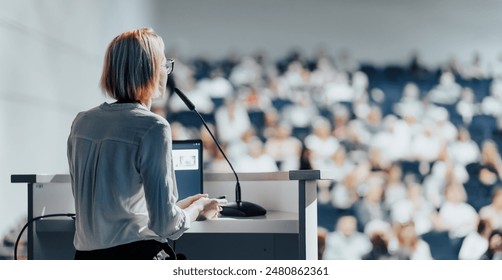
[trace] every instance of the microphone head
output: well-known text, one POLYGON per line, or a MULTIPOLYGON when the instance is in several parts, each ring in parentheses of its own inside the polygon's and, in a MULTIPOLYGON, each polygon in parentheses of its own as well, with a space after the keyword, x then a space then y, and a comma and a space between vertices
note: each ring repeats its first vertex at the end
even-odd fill
POLYGON ((189 110, 193 111, 195 110, 195 106, 194 105, 186 96, 182 91, 177 88, 174 89, 176 93, 182 100, 188 108, 189 110))

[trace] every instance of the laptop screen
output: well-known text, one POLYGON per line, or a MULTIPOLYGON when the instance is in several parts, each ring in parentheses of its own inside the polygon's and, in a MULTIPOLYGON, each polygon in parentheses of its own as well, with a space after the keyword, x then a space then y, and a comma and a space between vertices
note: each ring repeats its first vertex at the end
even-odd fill
POLYGON ((172 148, 173 162, 179 197, 180 200, 192 195, 202 193, 203 175, 202 143, 202 142, 199 138, 194 140, 174 140, 172 148))

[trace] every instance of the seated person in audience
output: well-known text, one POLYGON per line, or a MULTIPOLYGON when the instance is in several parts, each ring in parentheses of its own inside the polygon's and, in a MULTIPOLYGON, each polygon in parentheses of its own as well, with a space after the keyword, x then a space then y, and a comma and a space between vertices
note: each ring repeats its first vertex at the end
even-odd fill
POLYGON ((318 260, 323 260, 324 258, 324 254, 326 247, 326 237, 327 239, 328 230, 325 229, 321 227, 318 227, 317 233, 318 245, 318 260))
MULTIPOLYGON (((218 151, 218 153, 216 153, 214 158, 209 162, 206 169, 210 172, 219 173, 231 173, 232 171, 228 163, 221 152, 218 151)), ((225 144, 222 144, 222 148, 225 153, 227 152, 225 144)))
POLYGON ((365 226, 364 232, 370 239, 372 246, 371 251, 367 254, 363 256, 362 260, 387 260, 398 259, 392 254, 397 248, 397 241, 392 231, 390 224, 380 220, 374 220, 365 226))
MULTIPOLYGON (((205 89, 204 90, 203 82, 196 82, 192 77, 186 85, 186 88, 181 89, 185 94, 192 102, 195 106, 197 110, 201 113, 209 114, 213 112, 214 107, 213 103, 205 89)), ((170 113, 174 112, 189 111, 189 110, 183 101, 178 97, 174 96, 168 100, 168 108, 170 113)))
POLYGON ((385 129, 384 125, 382 121, 382 112, 379 106, 371 106, 369 111, 366 117, 363 121, 366 129, 370 134, 374 135, 380 132, 385 129))
POLYGON ((419 260, 431 260, 432 257, 429 245, 417 235, 413 221, 408 223, 404 224, 397 223, 395 227, 396 235, 398 243, 398 248, 394 254, 400 259, 419 260))
POLYGON ((173 122, 171 123, 172 139, 175 140, 182 140, 193 139, 194 137, 189 129, 188 129, 178 122, 173 122))
POLYGON ((357 231, 357 222, 355 216, 341 216, 338 220, 335 232, 328 233, 326 240, 326 248, 324 252, 324 259, 329 260, 360 260, 365 254, 369 253, 372 247, 368 236, 363 233, 357 231))
POLYGON ((444 199, 444 191, 446 187, 450 182, 454 181, 462 183, 466 183, 469 178, 467 171, 463 165, 452 162, 449 156, 446 146, 442 146, 437 160, 433 163, 429 174, 425 176, 423 183, 426 192, 426 196, 433 204, 437 208, 440 206, 444 199))
POLYGON ((384 189, 383 185, 385 181, 380 175, 374 173, 368 177, 365 182, 360 188, 360 192, 363 198, 354 204, 354 210, 360 226, 360 228, 364 228, 367 224, 373 220, 387 220, 388 216, 388 213, 383 205, 383 197, 384 189))
POLYGON ((237 172, 271 172, 278 171, 278 167, 274 159, 268 154, 264 153, 264 149, 262 141, 258 138, 254 136, 247 144, 247 154, 240 157, 236 160, 235 168, 237 172))
POLYGON ((262 67, 257 63, 255 59, 249 56, 245 56, 247 57, 243 57, 239 64, 234 67, 233 68, 229 76, 230 82, 236 86, 240 86, 242 85, 247 86, 255 84, 262 76, 262 67))
POLYGON ((248 144, 253 140, 256 138, 259 138, 256 133, 256 130, 251 126, 242 134, 239 140, 235 140, 227 144, 227 155, 232 162, 236 161, 244 156, 248 154, 248 144))
MULTIPOLYGON (((199 136, 202 141, 203 149, 203 154, 204 166, 209 166, 212 161, 216 158, 218 153, 221 153, 218 149, 216 144, 212 138, 210 134, 206 128, 202 126, 199 131, 199 136)), ((212 132, 216 135, 217 133, 216 128, 213 124, 209 123, 208 124, 209 129, 212 132)))
POLYGON ((267 139, 265 145, 265 153, 271 156, 278 164, 281 170, 287 171, 290 170, 295 170, 299 168, 299 162, 302 145, 301 141, 295 137, 291 136, 291 128, 288 124, 284 123, 279 123, 275 128, 270 138, 267 139))
POLYGON ((387 115, 383 120, 383 130, 372 133, 373 137, 371 139, 371 147, 376 147, 381 149, 383 158, 388 161, 396 161, 406 159, 410 157, 410 148, 413 138, 413 131, 410 125, 404 120, 400 119, 393 115, 387 115), (399 142, 399 146, 395 144, 399 142))
POLYGON ((325 118, 319 117, 314 121, 313 126, 314 130, 312 134, 308 135, 305 139, 305 144, 312 152, 312 163, 314 169, 325 169, 332 165, 332 157, 340 145, 338 141, 331 133, 331 124, 325 118))
POLYGON ((374 171, 382 171, 382 172, 387 170, 391 168, 392 162, 391 160, 385 157, 385 153, 384 148, 376 147, 371 147, 368 152, 367 156, 368 160, 371 165, 371 170, 374 171))
POLYGON ((439 84, 434 87, 428 94, 429 100, 435 103, 440 104, 454 104, 458 101, 461 94, 462 87, 456 82, 454 74, 450 71, 445 71, 441 74, 439 84))
POLYGON ((238 101, 233 98, 226 99, 225 105, 220 107, 215 114, 215 120, 218 131, 218 139, 223 143, 231 143, 234 141, 239 141, 242 136, 251 126, 251 124, 248 113, 244 107, 238 101))
POLYGON ((299 89, 307 85, 308 83, 309 70, 304 68, 302 64, 299 60, 293 60, 288 64, 286 72, 280 77, 283 81, 289 88, 294 90, 299 89))
POLYGON ((267 110, 272 107, 271 99, 264 93, 259 91, 256 87, 252 86, 253 87, 248 87, 241 89, 242 92, 238 95, 243 96, 245 106, 248 112, 263 112, 267 110))
POLYGON ((491 234, 488 242, 489 244, 488 249, 483 255, 481 258, 483 260, 502 260, 502 231, 498 230, 494 230, 491 234))
POLYGON ((479 109, 481 114, 489 115, 494 116, 498 116, 502 115, 502 78, 500 77, 493 80, 491 84, 490 91, 490 95, 484 97, 479 105, 479 109))
POLYGON ((334 106, 333 111, 333 118, 334 128, 332 133, 339 141, 343 143, 347 141, 349 136, 348 135, 348 123, 351 117, 350 112, 345 106, 338 104, 334 106))
POLYGON ((443 145, 438 137, 434 132, 435 127, 433 122, 428 121, 423 123, 423 131, 415 136, 411 144, 411 155, 412 159, 429 163, 437 160, 442 146, 443 145))
POLYGON ((326 84, 323 88, 322 93, 323 100, 329 107, 339 102, 352 102, 355 96, 354 88, 350 85, 350 81, 347 73, 342 72, 338 72, 332 81, 326 84))
POLYGON ((264 112, 264 126, 262 132, 262 134, 265 139, 272 138, 274 135, 276 131, 277 126, 281 123, 288 125, 286 122, 281 120, 280 117, 279 113, 276 108, 271 108, 264 112))
POLYGON ((493 191, 492 199, 490 204, 481 208, 479 214, 481 218, 489 221, 493 228, 498 230, 502 230, 502 186, 498 185, 493 191))
POLYGON ((423 193, 423 187, 418 182, 414 181, 413 182, 409 182, 406 191, 406 198, 398 201, 392 205, 391 212, 391 221, 394 223, 401 223, 403 224, 411 222, 415 225, 415 231, 419 236, 428 232, 432 229, 432 218, 435 214, 435 210, 433 206, 425 197, 423 193))
MULTIPOLYGON (((469 166, 474 167, 477 165, 490 165, 497 170, 498 176, 500 178, 502 178, 502 158, 500 154, 496 143, 492 139, 487 139, 482 143, 481 150, 481 157, 479 162, 469 165, 467 168, 469 172, 469 166)), ((475 173, 478 170, 474 168, 475 173)))
POLYGON ((355 167, 354 162, 348 158, 347 159, 347 155, 346 148, 343 146, 341 144, 332 156, 332 161, 329 163, 333 164, 327 168, 333 172, 333 180, 336 182, 341 182, 349 172, 351 172, 355 167))
POLYGON ((354 114, 355 118, 359 119, 360 120, 365 120, 371 109, 371 105, 369 101, 369 96, 367 95, 362 95, 355 99, 352 103, 352 110, 354 114))
POLYGON ((173 78, 171 81, 173 85, 169 86, 169 79, 168 82, 168 89, 170 89, 170 97, 173 94, 174 86, 180 88, 178 89, 184 90, 192 86, 193 86, 194 80, 193 78, 195 74, 195 70, 192 64, 186 62, 181 56, 178 49, 172 49, 169 50, 170 57, 176 57, 176 70, 172 74, 173 78))
POLYGON ((369 79, 365 72, 359 71, 355 71, 352 75, 352 83, 351 83, 354 95, 354 98, 359 98, 364 95, 367 95, 368 93, 369 79))
POLYGON ((283 120, 291 125, 293 129, 293 132, 298 131, 301 133, 299 135, 295 135, 301 140, 307 135, 310 130, 312 126, 312 120, 319 116, 319 112, 309 95, 303 94, 298 98, 300 99, 296 101, 291 105, 289 105, 283 109, 281 117, 283 120))
POLYGON ((404 86, 401 99, 398 103, 394 104, 393 108, 393 112, 398 116, 404 119, 406 115, 412 115, 419 119, 422 115, 424 110, 424 105, 420 98, 420 90, 416 84, 417 83, 409 82, 404 86))
POLYGON ((480 53, 476 52, 477 53, 474 53, 471 61, 462 67, 461 76, 465 79, 481 79, 485 78, 488 74, 488 70, 486 66, 488 66, 483 64, 480 53))
POLYGON ((475 95, 472 89, 468 87, 465 87, 462 91, 461 98, 460 96, 460 101, 457 103, 456 108, 457 113, 462 117, 463 124, 466 126, 469 126, 471 122, 474 115, 478 113, 478 105, 475 101, 475 95))
MULTIPOLYGON (((334 182, 334 186, 331 192, 331 202, 334 208, 345 210, 351 209, 354 204, 359 198, 357 190, 359 182, 356 171, 357 173, 358 168, 355 168, 354 170, 346 174, 341 181, 334 182)), ((319 190, 319 195, 322 195, 323 189, 319 190)))
POLYGON ((465 183, 465 187, 468 197, 467 202, 471 205, 478 211, 482 208, 490 204, 492 198, 493 192, 496 187, 502 183, 498 177, 497 172, 491 165, 480 165, 477 174, 471 174, 469 181, 465 183))
POLYGON ((402 179, 402 170, 400 165, 396 164, 392 164, 392 165, 389 169, 385 171, 386 175, 385 189, 384 194, 384 205, 387 209, 391 209, 394 204, 406 198, 406 187, 404 182, 402 179))
POLYGON ((449 121, 449 113, 445 108, 441 107, 436 107, 436 109, 430 111, 430 116, 433 120, 435 125, 434 132, 435 134, 443 145, 447 145, 451 143, 457 139, 458 135, 458 131, 456 127, 449 121))
POLYGON ((473 207, 466 203, 467 197, 466 193, 462 185, 453 181, 446 187, 445 194, 445 201, 440 208, 437 217, 435 217, 433 221, 436 229, 440 231, 445 230, 449 232, 449 237, 452 239, 461 239, 477 229, 476 228, 479 219, 478 214, 473 207))
POLYGON ((362 121, 358 119, 354 119, 349 121, 346 128, 346 134, 347 138, 341 143, 347 148, 349 158, 355 162, 360 162, 368 159, 368 152, 370 148, 372 136, 370 133, 365 130, 364 125, 362 121))
POLYGON ((212 99, 225 99, 231 97, 234 91, 233 87, 229 80, 225 78, 221 70, 220 69, 216 69, 211 72, 211 77, 205 81, 205 86, 204 90, 207 92, 208 96, 212 99))
POLYGON ((458 134, 457 141, 454 141, 448 145, 448 153, 454 162, 460 164, 464 166, 478 161, 480 157, 480 151, 479 147, 470 137, 470 132, 465 128, 460 128, 458 134))
POLYGON ((378 234, 374 234, 370 236, 371 247, 371 251, 367 254, 362 257, 363 260, 389 260, 393 258, 389 252, 387 246, 388 242, 382 234, 378 234))
POLYGON ((318 89, 322 89, 328 84, 333 81, 338 73, 333 64, 331 60, 328 57, 324 56, 318 58, 316 62, 316 68, 312 72, 309 79, 310 85, 318 89))
POLYGON ((470 232, 463 241, 460 249, 458 258, 461 260, 475 260, 480 259, 487 250, 489 246, 488 241, 492 231, 491 225, 489 221, 481 219, 478 224, 477 231, 470 232))

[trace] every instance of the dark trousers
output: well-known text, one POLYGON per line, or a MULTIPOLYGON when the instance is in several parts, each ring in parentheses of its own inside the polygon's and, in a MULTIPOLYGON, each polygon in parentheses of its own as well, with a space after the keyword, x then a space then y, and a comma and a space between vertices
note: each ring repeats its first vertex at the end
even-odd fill
POLYGON ((113 247, 104 249, 85 251, 76 251, 74 259, 77 260, 149 260, 158 259, 159 254, 162 250, 169 255, 166 259, 175 259, 175 254, 174 252, 167 243, 163 243, 153 240, 145 240, 143 241, 138 241, 113 247))

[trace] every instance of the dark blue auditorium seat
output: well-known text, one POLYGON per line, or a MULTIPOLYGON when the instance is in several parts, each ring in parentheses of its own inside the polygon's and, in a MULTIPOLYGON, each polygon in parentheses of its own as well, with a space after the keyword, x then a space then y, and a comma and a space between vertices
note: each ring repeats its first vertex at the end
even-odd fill
POLYGON ((280 111, 285 107, 293 104, 292 101, 285 99, 281 99, 277 98, 272 100, 272 104, 277 111, 280 111))
POLYGON ((212 101, 214 106, 214 110, 216 110, 225 103, 225 99, 220 97, 221 98, 211 98, 212 101))
MULTIPOLYGON (((179 112, 173 113, 169 113, 167 117, 168 121, 171 122, 177 122, 183 125, 184 127, 189 128, 194 128, 199 129, 202 125, 202 123, 198 116, 194 112, 190 111, 181 111, 179 112)), ((206 122, 214 125, 215 123, 215 118, 213 113, 208 114, 202 113, 201 114, 202 116, 206 122)))
POLYGON ((377 85, 375 85, 375 88, 378 88, 384 92, 384 94, 385 98, 383 102, 380 106, 382 113, 383 116, 387 115, 392 113, 393 109, 393 105, 398 102, 401 98, 403 89, 403 84, 394 82, 382 81, 377 85))
POLYGON ((317 208, 318 213, 317 214, 318 222, 318 226, 322 227, 328 230, 329 231, 333 231, 335 230, 335 226, 338 220, 339 216, 339 214, 338 209, 335 208, 329 204, 322 204, 318 203, 317 208))
POLYGON ((331 125, 335 124, 332 122, 334 122, 333 117, 333 113, 330 109, 326 108, 323 108, 319 109, 319 114, 323 117, 327 119, 330 123, 331 125))
POLYGON ((401 66, 397 65, 389 65, 385 67, 383 71, 384 77, 387 81, 394 82, 401 82, 407 79, 411 76, 405 68, 401 66))
POLYGON ((420 162, 418 161, 400 161, 399 164, 401 167, 403 177, 407 175, 408 174, 413 174, 417 180, 418 182, 422 182, 424 177, 421 173, 420 170, 420 162))
POLYGON ((490 94, 490 88, 492 80, 491 78, 489 79, 465 79, 460 76, 461 75, 456 75, 456 82, 463 87, 468 87, 472 89, 475 95, 477 101, 481 101, 482 99, 490 94))
POLYGON ((493 132, 492 137, 492 139, 496 144, 499 151, 502 151, 502 130, 497 129, 493 132))
POLYGON ((369 80, 371 81, 374 80, 378 80, 383 78, 383 71, 382 71, 374 66, 374 65, 362 63, 359 69, 359 70, 367 75, 369 80))
POLYGON ((453 239, 455 240, 450 239, 447 231, 432 231, 420 236, 426 242, 427 242, 430 248, 433 259, 438 260, 457 260, 461 244, 461 240, 453 239))
POLYGON ((331 204, 322 204, 318 203, 317 209, 318 213, 317 212, 318 222, 318 226, 322 227, 330 231, 336 231, 336 224, 339 218, 343 216, 349 215, 353 216, 354 212, 352 208, 346 209, 341 209, 333 207, 331 204))
POLYGON ((302 141, 304 140, 304 138, 310 134, 312 130, 311 127, 293 127, 292 131, 292 135, 302 141))
POLYGON ((472 121, 468 128, 471 137, 477 144, 481 146, 483 142, 487 139, 491 139, 496 129, 496 121, 495 117, 488 115, 478 115, 473 117, 472 121))
POLYGON ((180 111, 180 112, 172 113, 168 114, 168 120, 171 122, 177 122, 184 126, 184 127, 191 128, 199 128, 201 124, 200 120, 193 111, 180 111))
POLYGON ((265 126, 265 113, 262 111, 249 111, 248 114, 250 120, 258 135, 259 134, 263 131, 263 130, 265 126))
POLYGON ((457 107, 457 103, 453 104, 439 104, 435 103, 435 105, 441 107, 445 108, 448 112, 449 116, 449 119, 451 123, 458 127, 464 125, 463 117, 459 114, 456 108, 457 107))

